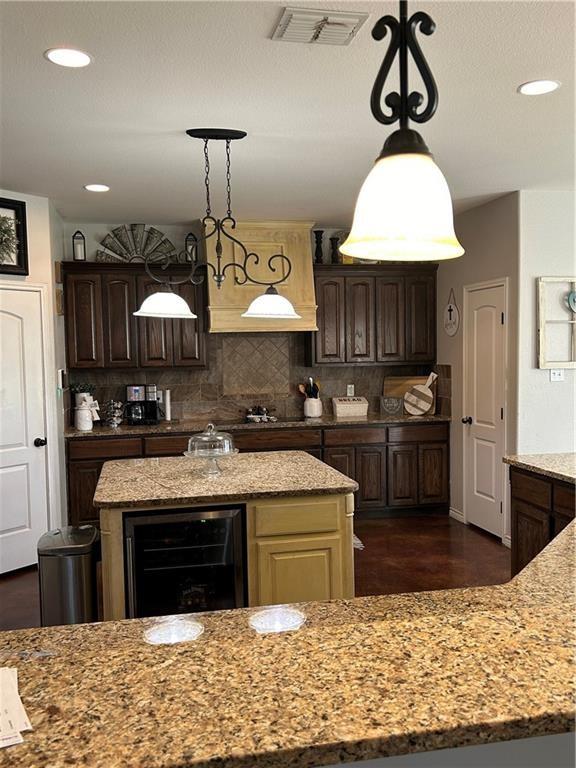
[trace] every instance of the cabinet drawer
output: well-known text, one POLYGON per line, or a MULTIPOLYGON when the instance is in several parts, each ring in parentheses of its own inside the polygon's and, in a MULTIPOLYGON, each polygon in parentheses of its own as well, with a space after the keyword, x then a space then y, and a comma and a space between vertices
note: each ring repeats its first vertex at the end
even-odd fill
POLYGON ((388 428, 388 442, 393 443, 404 443, 402 442, 416 443, 430 441, 439 442, 448 440, 449 432, 448 424, 442 422, 442 424, 397 426, 388 428))
POLYGON ((273 429, 268 431, 263 430, 243 433, 233 435, 235 447, 244 451, 263 451, 321 447, 321 431, 312 429, 294 430, 273 429))
POLYGON ((138 457, 142 456, 142 443, 141 438, 125 438, 123 439, 91 439, 70 441, 68 447, 68 453, 69 459, 104 459, 138 457))
POLYGON ((335 531, 339 529, 339 514, 341 506, 339 502, 334 500, 324 500, 319 497, 318 501, 309 502, 288 501, 284 503, 257 503, 254 507, 254 533, 256 537, 262 537, 282 535, 318 533, 335 531))
POLYGON ((360 428, 342 428, 326 429, 324 433, 324 442, 326 446, 334 446, 349 445, 382 444, 386 443, 386 427, 362 427, 360 428))
POLYGON ((179 436, 168 436, 148 437, 144 438, 144 456, 173 456, 182 454, 188 449, 189 435, 183 435, 179 436))
POLYGON ((573 486, 556 483, 554 485, 554 510, 562 513, 570 518, 574 518, 576 515, 576 488, 573 486))
POLYGON ((522 500, 532 505, 536 505, 550 511, 552 504, 552 483, 542 478, 513 469, 510 476, 511 488, 511 494, 513 498, 522 500))

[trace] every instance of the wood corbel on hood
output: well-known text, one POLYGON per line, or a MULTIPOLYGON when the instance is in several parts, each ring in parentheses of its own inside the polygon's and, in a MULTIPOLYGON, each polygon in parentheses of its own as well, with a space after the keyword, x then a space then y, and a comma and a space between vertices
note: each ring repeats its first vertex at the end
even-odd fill
MULTIPOLYGON (((263 293, 267 287, 248 283, 239 286, 235 281, 235 277, 242 278, 241 270, 228 269, 226 278, 219 289, 208 273, 209 297, 209 329, 211 333, 228 332, 253 332, 308 331, 317 330, 316 312, 317 308, 314 283, 311 238, 312 221, 238 221, 233 236, 241 241, 249 252, 253 251, 260 256, 258 264, 251 258, 249 264, 249 273, 257 279, 264 281, 269 277, 268 258, 277 253, 282 253, 290 259, 293 268, 287 280, 277 286, 278 292, 290 300, 301 320, 277 320, 245 318, 241 316, 255 298, 263 293)), ((244 254, 235 243, 222 237, 222 264, 232 263, 243 263, 244 254)), ((206 259, 216 266, 215 238, 210 238, 206 243, 206 259)))

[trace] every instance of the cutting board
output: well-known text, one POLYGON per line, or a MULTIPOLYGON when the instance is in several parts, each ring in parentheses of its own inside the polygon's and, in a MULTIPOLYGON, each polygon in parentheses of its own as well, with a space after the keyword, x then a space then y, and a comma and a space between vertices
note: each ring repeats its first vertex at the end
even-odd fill
POLYGON ((424 385, 418 384, 409 389, 404 396, 404 408, 407 413, 414 416, 422 416, 430 413, 433 404, 434 398, 431 388, 438 377, 436 373, 431 373, 424 385))
MULTIPOLYGON (((427 376, 411 376, 407 377, 395 376, 393 377, 387 377, 384 379, 383 392, 383 396, 397 397, 404 398, 405 393, 413 387, 417 385, 425 385, 428 378, 427 376)), ((436 411, 436 381, 431 388, 433 395, 433 402, 429 414, 434 414, 436 411)))

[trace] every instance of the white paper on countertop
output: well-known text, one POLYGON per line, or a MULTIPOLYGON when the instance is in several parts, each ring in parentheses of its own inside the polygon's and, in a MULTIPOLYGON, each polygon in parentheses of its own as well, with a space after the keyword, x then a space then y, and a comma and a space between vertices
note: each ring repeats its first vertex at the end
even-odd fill
POLYGON ((22 703, 18 690, 18 684, 17 669, 4 667, 0 671, 0 748, 23 742, 22 731, 32 730, 32 726, 22 703))

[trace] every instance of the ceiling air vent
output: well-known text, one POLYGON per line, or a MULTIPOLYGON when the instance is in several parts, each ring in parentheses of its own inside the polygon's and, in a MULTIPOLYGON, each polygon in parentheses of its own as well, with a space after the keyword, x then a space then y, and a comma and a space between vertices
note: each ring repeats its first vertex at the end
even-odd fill
POLYGON ((340 45, 348 45, 352 40, 369 15, 368 13, 317 10, 294 7, 287 7, 284 12, 273 34, 271 39, 291 42, 313 44, 340 45))

